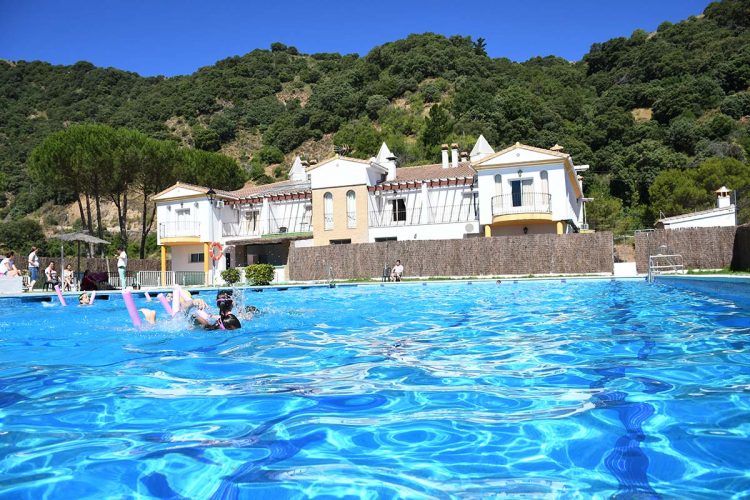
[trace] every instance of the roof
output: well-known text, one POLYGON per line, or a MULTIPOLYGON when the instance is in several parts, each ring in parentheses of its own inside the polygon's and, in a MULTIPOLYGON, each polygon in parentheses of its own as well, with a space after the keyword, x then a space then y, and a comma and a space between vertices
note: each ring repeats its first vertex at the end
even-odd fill
POLYGON ((336 154, 334 156, 322 161, 322 162, 308 166, 306 169, 307 173, 321 166, 336 160, 342 160, 367 164, 369 167, 370 163, 370 160, 366 160, 350 157, 340 155, 336 154))
MULTIPOLYGON (((153 194, 153 198, 157 198, 175 188, 176 187, 181 187, 194 190, 201 193, 205 194, 209 189, 208 187, 187 183, 178 181, 173 185, 154 195, 153 194)), ((233 199, 237 196, 232 192, 219 189, 213 189, 217 196, 233 199)))
POLYGON ((670 223, 688 220, 695 218, 699 218, 710 215, 717 215, 729 213, 734 213, 736 209, 735 205, 730 205, 727 207, 716 208, 700 211, 668 217, 657 220, 657 223, 670 223))
POLYGON ((457 167, 442 168, 442 164, 433 164, 411 167, 402 167, 396 169, 396 179, 392 182, 407 181, 417 181, 435 179, 470 177, 474 176, 476 172, 471 166, 469 162, 460 162, 457 167))
POLYGON ((483 163, 517 149, 522 149, 565 159, 570 157, 569 154, 557 151, 527 145, 517 142, 512 146, 485 157, 477 163, 483 163))
POLYGON ((311 189, 309 181, 301 181, 288 180, 284 181, 262 185, 244 187, 231 193, 233 197, 241 199, 245 198, 265 196, 278 194, 295 193, 307 191, 311 189))

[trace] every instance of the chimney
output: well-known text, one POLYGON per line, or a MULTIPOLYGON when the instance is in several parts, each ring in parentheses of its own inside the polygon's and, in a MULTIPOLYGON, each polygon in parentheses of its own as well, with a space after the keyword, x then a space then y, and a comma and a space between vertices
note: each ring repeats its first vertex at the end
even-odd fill
POLYGON ((730 206, 730 194, 731 190, 730 190, 725 186, 723 186, 714 192, 717 194, 717 208, 725 208, 730 206))
POLYGON ((442 168, 448 168, 449 164, 448 155, 448 146, 447 144, 443 144, 442 146, 441 144, 442 164, 442 168))
POLYGON ((454 168, 458 167, 458 144, 454 143, 452 144, 451 145, 451 159, 452 167, 454 168))
POLYGON ((465 162, 469 160, 469 153, 465 151, 462 151, 459 156, 460 163, 461 162, 465 162))
POLYGON ((397 171, 396 173, 397 168, 396 157, 394 156, 390 156, 386 158, 386 166, 388 170, 386 180, 389 181, 396 181, 397 171))

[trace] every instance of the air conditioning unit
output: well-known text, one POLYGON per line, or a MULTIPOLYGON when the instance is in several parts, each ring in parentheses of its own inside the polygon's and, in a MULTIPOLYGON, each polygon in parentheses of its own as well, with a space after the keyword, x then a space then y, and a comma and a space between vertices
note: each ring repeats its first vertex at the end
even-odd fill
POLYGON ((477 228, 475 224, 473 223, 469 223, 465 225, 465 232, 468 233, 473 233, 477 231, 477 228))
POLYGON ((580 227, 581 230, 587 230, 589 229, 589 225, 587 224, 581 224, 580 227))

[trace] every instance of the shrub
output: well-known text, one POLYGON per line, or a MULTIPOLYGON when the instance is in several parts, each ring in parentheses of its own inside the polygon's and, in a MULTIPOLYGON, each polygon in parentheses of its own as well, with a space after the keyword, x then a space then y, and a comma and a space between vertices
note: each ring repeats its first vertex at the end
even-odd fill
POLYGON ((240 271, 236 268, 232 268, 224 270, 220 273, 223 280, 229 285, 233 285, 240 281, 240 271))
POLYGON ((274 267, 269 264, 256 264, 246 267, 245 273, 247 281, 254 285, 268 285, 274 279, 274 267))

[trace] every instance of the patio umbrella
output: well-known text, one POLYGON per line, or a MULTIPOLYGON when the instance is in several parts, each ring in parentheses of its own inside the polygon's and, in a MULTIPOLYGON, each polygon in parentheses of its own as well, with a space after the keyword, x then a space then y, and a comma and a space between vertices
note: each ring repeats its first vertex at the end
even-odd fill
MULTIPOLYGON (((82 242, 92 244, 108 244, 110 242, 82 232, 74 232, 72 233, 66 233, 52 236, 51 238, 59 240, 63 242, 67 241, 72 242, 74 241, 78 243, 77 252, 77 272, 80 272, 80 243, 82 242)), ((61 242, 61 253, 60 272, 62 273, 64 266, 63 257, 64 247, 61 242)))

